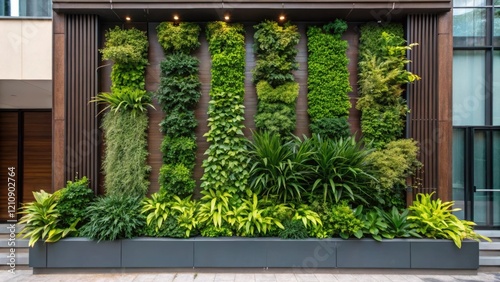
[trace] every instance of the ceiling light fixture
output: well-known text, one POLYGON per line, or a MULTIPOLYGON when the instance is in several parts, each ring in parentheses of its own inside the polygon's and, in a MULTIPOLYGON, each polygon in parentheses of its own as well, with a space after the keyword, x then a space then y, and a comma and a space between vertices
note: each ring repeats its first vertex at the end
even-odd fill
POLYGON ((229 14, 225 14, 224 16, 224 20, 227 21, 231 20, 230 19, 230 15, 229 14))
POLYGON ((126 21, 131 21, 131 17, 128 16, 126 17, 125 18, 126 21))

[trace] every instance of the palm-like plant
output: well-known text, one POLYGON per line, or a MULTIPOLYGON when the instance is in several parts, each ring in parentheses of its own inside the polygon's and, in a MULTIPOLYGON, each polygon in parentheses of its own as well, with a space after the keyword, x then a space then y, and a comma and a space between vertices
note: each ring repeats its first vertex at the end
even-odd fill
POLYGON ((135 89, 128 87, 117 89, 110 93, 100 93, 89 102, 95 102, 99 104, 106 104, 105 108, 99 112, 99 114, 108 109, 117 112, 121 109, 125 111, 129 111, 133 114, 141 113, 146 111, 148 106, 155 109, 151 102, 151 94, 145 90, 135 89))
POLYGON ((315 168, 313 178, 315 180, 312 186, 312 192, 317 194, 320 193, 323 197, 324 202, 329 201, 336 203, 343 199, 348 199, 354 201, 358 200, 367 203, 367 198, 371 197, 370 193, 367 189, 376 180, 372 173, 366 157, 373 151, 363 147, 361 142, 357 142, 353 137, 335 140, 321 138, 318 134, 311 139, 313 150, 312 160, 315 168))
POLYGON ((276 196, 280 201, 286 202, 292 200, 300 200, 305 189, 307 178, 310 173, 310 168, 308 164, 311 152, 299 140, 294 140, 284 143, 278 135, 271 134, 268 132, 255 132, 253 135, 253 141, 250 145, 250 158, 251 162, 250 177, 250 186, 252 190, 265 196, 276 196))

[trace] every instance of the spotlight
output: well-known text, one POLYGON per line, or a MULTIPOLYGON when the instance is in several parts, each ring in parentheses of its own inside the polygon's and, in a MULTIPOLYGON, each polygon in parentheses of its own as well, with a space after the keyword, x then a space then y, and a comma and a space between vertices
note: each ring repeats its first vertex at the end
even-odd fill
POLYGON ((131 17, 128 16, 126 17, 125 18, 126 21, 131 21, 131 17))
POLYGON ((229 14, 225 14, 224 17, 225 21, 229 21, 230 19, 230 15, 229 14))
POLYGON ((280 15, 279 18, 280 21, 284 21, 286 19, 285 15, 280 15))
POLYGON ((176 21, 180 20, 179 19, 179 16, 178 15, 174 15, 173 19, 176 21))

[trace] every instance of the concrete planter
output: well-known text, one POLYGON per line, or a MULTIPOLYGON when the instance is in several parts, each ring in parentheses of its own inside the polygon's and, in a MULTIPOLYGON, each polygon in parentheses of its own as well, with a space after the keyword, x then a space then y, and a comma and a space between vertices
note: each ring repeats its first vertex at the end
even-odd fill
POLYGON ((479 265, 479 243, 475 241, 464 241, 461 250, 448 240, 412 239, 397 239, 378 242, 371 239, 321 239, 285 240, 277 238, 244 238, 240 237, 212 238, 197 237, 188 239, 154 238, 140 238, 102 242, 97 242, 84 238, 66 238, 54 244, 37 243, 34 248, 30 248, 29 265, 35 269, 86 268, 206 268, 214 267, 221 268, 243 267, 266 268, 374 268, 399 269, 477 269, 479 265))

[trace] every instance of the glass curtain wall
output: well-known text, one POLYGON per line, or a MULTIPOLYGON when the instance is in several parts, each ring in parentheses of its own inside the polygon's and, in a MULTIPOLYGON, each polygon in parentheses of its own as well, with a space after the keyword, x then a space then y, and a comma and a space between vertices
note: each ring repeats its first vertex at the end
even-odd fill
POLYGON ((48 18, 52 17, 52 0, 0 0, 0 17, 23 17, 44 18, 48 18))
POLYGON ((500 0, 454 0, 453 19, 453 124, 454 128, 453 137, 453 197, 456 207, 464 209, 456 215, 469 220, 473 220, 480 226, 487 228, 500 228, 500 49, 500 0))

